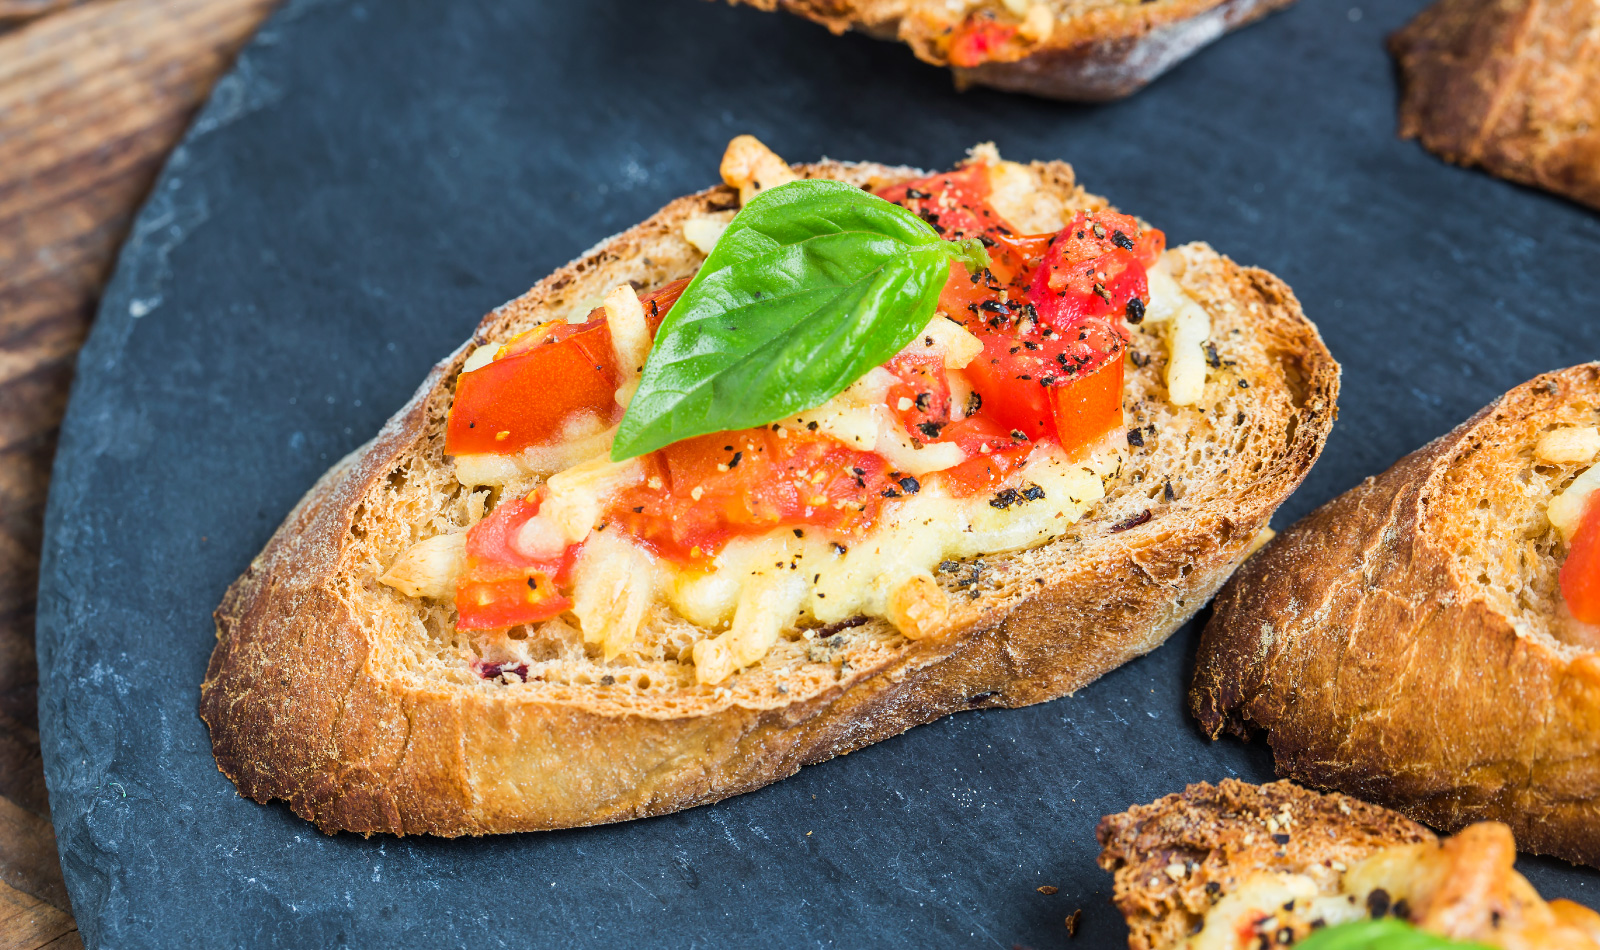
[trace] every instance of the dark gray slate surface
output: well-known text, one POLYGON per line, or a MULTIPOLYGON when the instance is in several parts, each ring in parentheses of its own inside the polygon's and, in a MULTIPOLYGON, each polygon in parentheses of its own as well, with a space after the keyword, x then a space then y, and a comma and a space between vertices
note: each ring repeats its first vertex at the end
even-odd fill
MULTIPOLYGON (((1125 934, 1094 862, 1097 817, 1203 779, 1270 777, 1263 748, 1202 741, 1180 707, 1195 629, 1071 698, 1025 710, 961 714, 716 807, 608 828, 468 841, 323 836, 285 810, 243 801, 216 771, 195 704, 213 635, 209 611, 298 497, 330 463, 368 438, 485 311, 606 236, 712 180, 726 138, 751 130, 792 160, 827 155, 946 167, 974 142, 994 138, 1011 157, 1070 159, 1088 186, 1165 227, 1176 242, 1199 238, 1289 280, 1346 368, 1342 415, 1323 461, 1278 518, 1281 526, 1453 425, 1500 392, 1537 372, 1600 356, 1600 219, 1569 204, 1443 164, 1393 137, 1393 78, 1380 41, 1423 3, 1313 0, 1220 43, 1129 102, 1092 109, 951 89, 947 78, 896 48, 774 16, 691 0, 365 3, 291 3, 248 50, 172 159, 129 242, 82 360, 53 481, 39 616, 41 730, 56 826, 74 907, 89 947, 804 946, 1068 946, 1062 917, 1083 907, 1079 948, 1116 948, 1125 934)), ((1527 870, 1546 891, 1600 905, 1600 874, 1530 859, 1527 870)))

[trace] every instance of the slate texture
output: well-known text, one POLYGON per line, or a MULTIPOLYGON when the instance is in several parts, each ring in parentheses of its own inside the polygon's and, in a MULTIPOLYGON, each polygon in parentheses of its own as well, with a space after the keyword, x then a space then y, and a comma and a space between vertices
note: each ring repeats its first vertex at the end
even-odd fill
MULTIPOLYGON (((897 946, 1118 948, 1126 936, 1094 859, 1096 818, 1200 780, 1271 777, 1265 747, 1202 740, 1181 709, 1195 629, 1070 698, 1025 710, 964 713, 717 806, 622 826, 471 841, 323 836, 282 808, 243 801, 216 770, 195 704, 214 635, 209 611, 298 497, 328 465, 366 440, 487 309, 676 196, 711 183, 724 141, 748 130, 794 161, 826 155, 943 167, 986 138, 1014 158, 1067 158, 1088 186, 1166 229, 1175 243, 1198 238, 1288 280, 1346 368, 1342 414, 1323 461, 1278 518, 1284 524, 1450 427, 1506 388, 1538 372, 1600 355, 1600 217, 1557 199, 1444 165, 1393 135, 1395 83, 1380 41, 1423 3, 1312 0, 1220 42, 1129 101, 1093 109, 950 88, 948 77, 892 45, 828 34, 796 19, 690 0, 527 2, 290 3, 244 54, 171 160, 126 246, 80 366, 54 475, 39 606, 40 717, 51 803, 75 911, 89 947, 897 946), (1070 942, 1062 918, 1079 907, 1085 924, 1070 942)), ((1547 893, 1600 905, 1600 874, 1532 860, 1527 871, 1547 893)))

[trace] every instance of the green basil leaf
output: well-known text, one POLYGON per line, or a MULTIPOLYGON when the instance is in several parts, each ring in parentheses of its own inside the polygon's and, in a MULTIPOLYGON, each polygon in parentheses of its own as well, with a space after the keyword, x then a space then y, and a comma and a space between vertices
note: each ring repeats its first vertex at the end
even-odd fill
POLYGON ((765 425, 821 404, 899 351, 932 317, 952 259, 976 269, 987 264, 987 256, 979 242, 948 242, 914 213, 847 184, 825 180, 799 180, 758 194, 735 218, 661 326, 613 445, 614 461, 640 455, 693 436, 765 425))
POLYGON ((1316 930, 1297 945, 1297 950, 1490 950, 1484 944, 1459 941, 1418 929, 1408 923, 1390 918, 1386 919, 1356 921, 1316 930))

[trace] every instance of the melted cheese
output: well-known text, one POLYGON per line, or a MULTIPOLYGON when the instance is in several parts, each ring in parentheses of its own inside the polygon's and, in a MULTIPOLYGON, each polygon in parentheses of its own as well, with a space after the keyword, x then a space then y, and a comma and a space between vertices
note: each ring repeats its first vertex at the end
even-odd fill
POLYGON ((1547 515, 1549 522, 1559 530, 1566 541, 1570 542, 1580 526, 1591 497, 1596 490, 1600 490, 1600 464, 1585 470, 1563 491, 1554 497, 1547 505, 1547 515))
POLYGON ((1038 487, 1043 497, 1022 500, 1004 509, 991 505, 992 493, 956 499, 931 482, 916 494, 886 506, 874 529, 841 549, 817 532, 802 528, 800 538, 789 527, 760 537, 734 540, 724 547, 707 571, 687 571, 662 563, 659 578, 662 595, 678 613, 700 626, 714 629, 730 623, 729 631, 696 647, 697 678, 714 684, 747 662, 757 643, 771 646, 772 631, 790 628, 803 617, 826 625, 862 615, 888 618, 909 638, 937 635, 948 611, 931 571, 940 561, 1029 548, 1058 537, 1104 495, 1104 482, 1115 474, 1120 458, 1110 443, 1087 459, 1069 460, 1055 446, 1041 445, 1007 484, 1038 487))
POLYGON ((1165 324, 1169 356, 1166 374, 1169 401, 1178 406, 1192 405, 1201 399, 1206 381, 1207 364, 1204 346, 1211 333, 1210 318, 1206 311, 1188 295, 1171 275, 1171 262, 1176 251, 1168 251, 1148 273, 1149 300, 1144 321, 1154 324, 1165 324))

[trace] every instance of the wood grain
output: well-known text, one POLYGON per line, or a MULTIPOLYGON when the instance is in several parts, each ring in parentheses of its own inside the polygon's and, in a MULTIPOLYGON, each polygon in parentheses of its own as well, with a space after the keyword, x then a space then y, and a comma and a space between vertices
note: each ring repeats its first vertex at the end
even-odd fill
POLYGON ((76 355, 119 246, 156 173, 217 78, 274 4, 272 0, 0 0, 0 416, 0 950, 82 947, 70 914, 51 828, 37 736, 37 672, 33 641, 38 559, 49 470, 76 355))

